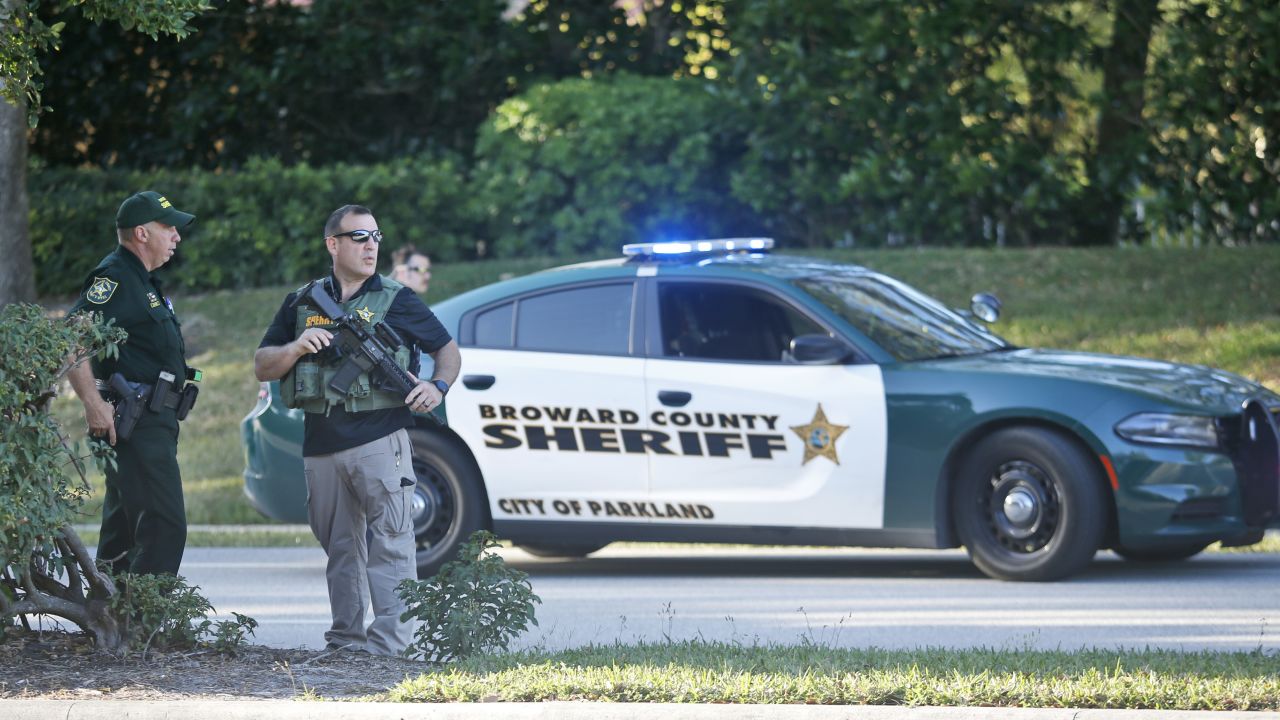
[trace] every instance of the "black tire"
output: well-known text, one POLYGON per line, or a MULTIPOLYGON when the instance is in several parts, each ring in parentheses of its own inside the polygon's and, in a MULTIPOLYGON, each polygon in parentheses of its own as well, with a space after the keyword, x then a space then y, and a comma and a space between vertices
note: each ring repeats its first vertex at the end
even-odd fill
POLYGON ((1186 560, 1198 554, 1208 547, 1209 543, 1196 542, 1191 544, 1157 548, 1127 548, 1120 546, 1113 548, 1114 552, 1128 561, 1146 563, 1174 562, 1186 560))
POLYGON ((413 465, 416 477, 415 494, 413 503, 415 536, 417 544, 416 562, 419 579, 427 579, 434 575, 444 563, 454 559, 457 549, 475 531, 484 527, 482 480, 474 461, 464 449, 441 433, 418 429, 409 429, 413 452, 413 465))
POLYGON ((1104 540, 1110 514, 1106 488, 1098 465, 1072 440, 1056 432, 1038 428, 1022 427, 1000 430, 980 440, 964 458, 953 490, 951 507, 957 531, 974 564, 986 574, 996 579, 1025 581, 1051 581, 1077 573, 1088 564, 1104 540))
POLYGON ((541 543, 537 544, 518 544, 517 547, 533 556, 547 558, 582 558, 605 547, 608 543, 557 544, 551 543, 541 543))

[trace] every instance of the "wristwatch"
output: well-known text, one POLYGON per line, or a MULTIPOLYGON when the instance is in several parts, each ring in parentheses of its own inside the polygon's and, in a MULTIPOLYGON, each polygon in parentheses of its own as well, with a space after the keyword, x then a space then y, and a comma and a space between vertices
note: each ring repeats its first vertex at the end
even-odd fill
POLYGON ((443 398, 448 393, 450 386, 447 382, 441 379, 434 379, 430 381, 440 392, 443 398))

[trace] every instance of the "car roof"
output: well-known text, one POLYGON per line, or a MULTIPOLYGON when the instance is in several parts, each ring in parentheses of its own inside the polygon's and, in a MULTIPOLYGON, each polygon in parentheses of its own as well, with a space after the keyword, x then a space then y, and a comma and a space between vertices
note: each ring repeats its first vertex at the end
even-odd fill
POLYGON ((818 258, 757 251, 715 251, 660 256, 641 254, 575 263, 551 268, 477 288, 445 301, 451 305, 456 301, 467 307, 473 307, 508 297, 562 285, 630 277, 704 277, 750 279, 762 280, 769 284, 786 284, 803 278, 840 276, 845 277, 876 274, 863 266, 818 258))

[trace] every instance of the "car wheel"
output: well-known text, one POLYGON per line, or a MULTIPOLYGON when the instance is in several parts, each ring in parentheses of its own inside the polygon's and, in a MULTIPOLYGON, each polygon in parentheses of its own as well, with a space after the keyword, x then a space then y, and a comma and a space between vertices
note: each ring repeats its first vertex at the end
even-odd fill
POLYGON ((1109 513, 1104 480, 1093 459, 1069 439, 1057 433, 1037 428, 1012 428, 996 432, 980 440, 964 460, 950 504, 957 531, 974 564, 987 575, 1003 580, 1048 581, 1071 575, 1086 566, 1103 542, 1109 513))
POLYGON ((1185 560, 1203 551, 1210 544, 1198 542, 1187 545, 1178 545, 1169 547, 1136 549, 1119 546, 1113 548, 1114 552, 1129 561, 1151 563, 1180 561, 1185 560))
POLYGON ((418 577, 424 579, 432 577, 443 564, 454 558, 457 549, 475 531, 483 527, 481 478, 474 462, 467 453, 440 433, 410 429, 410 435, 413 451, 413 465, 416 477, 412 507, 415 537, 417 545, 416 558, 418 577))
POLYGON ((533 556, 548 558, 582 558, 605 547, 608 543, 561 544, 543 543, 541 544, 518 544, 517 547, 533 556))

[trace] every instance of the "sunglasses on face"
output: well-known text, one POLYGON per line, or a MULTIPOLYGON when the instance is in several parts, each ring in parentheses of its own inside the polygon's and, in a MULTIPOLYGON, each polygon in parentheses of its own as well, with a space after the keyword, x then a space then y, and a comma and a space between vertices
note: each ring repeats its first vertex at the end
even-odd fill
POLYGON ((413 272, 421 274, 425 274, 428 270, 427 266, 406 265, 407 269, 413 272))
POLYGON ((383 239, 383 235, 380 230, 369 231, 367 230, 360 229, 333 234, 333 237, 349 237, 353 243, 362 244, 372 239, 376 243, 380 244, 383 239))

